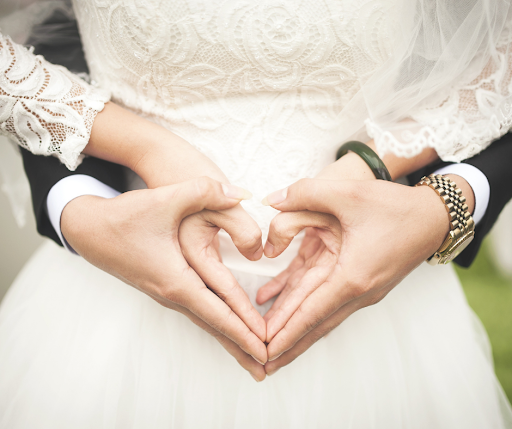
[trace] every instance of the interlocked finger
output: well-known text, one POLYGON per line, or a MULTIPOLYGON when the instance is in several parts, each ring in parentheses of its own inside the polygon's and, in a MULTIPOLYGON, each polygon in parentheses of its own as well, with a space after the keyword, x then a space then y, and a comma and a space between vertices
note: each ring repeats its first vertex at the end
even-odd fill
POLYGON ((231 340, 236 344, 244 351, 260 363, 265 363, 267 359, 267 353, 265 345, 247 326, 233 311, 229 306, 205 286, 196 273, 186 275, 183 281, 188 287, 188 292, 178 300, 180 305, 187 308, 214 329, 231 340))
POLYGON ((298 283, 295 287, 291 283, 286 294, 276 300, 274 310, 270 318, 267 322, 267 342, 271 342, 275 335, 282 329, 305 300, 319 287, 325 283, 331 271, 331 267, 327 266, 316 266, 306 271, 298 283))
POLYGON ((282 353, 272 360, 265 364, 265 369, 267 375, 271 375, 278 371, 281 368, 291 363, 298 357, 305 352, 319 340, 324 337, 343 322, 352 314, 364 306, 359 300, 353 300, 341 308, 318 326, 300 339, 288 350, 282 353))
POLYGON ((344 276, 339 265, 340 264, 336 264, 328 279, 311 293, 304 301, 290 318, 285 325, 286 329, 283 329, 277 333, 267 347, 269 360, 273 359, 292 347, 303 337, 319 325, 344 305, 345 305, 354 298, 354 293, 351 287, 344 282, 344 276))
POLYGON ((299 211, 297 212, 283 212, 278 214, 272 221, 270 225, 268 238, 265 247, 265 255, 268 257, 276 257, 282 253, 288 246, 297 234, 307 227, 311 227, 329 230, 339 230, 339 221, 333 216, 329 214, 309 211, 299 211))
POLYGON ((305 274, 315 265, 314 262, 318 260, 325 247, 317 236, 312 236, 307 233, 299 251, 299 254, 289 267, 292 267, 294 261, 297 260, 297 264, 295 264, 296 270, 288 276, 287 282, 284 288, 280 293, 276 300, 265 316, 265 320, 268 322, 273 315, 290 294, 300 283, 305 274), (298 264, 300 260, 301 265, 298 264))
POLYGON ((305 260, 299 255, 295 257, 287 268, 259 289, 257 294, 256 301, 259 305, 262 305, 270 299, 277 295, 283 291, 287 285, 290 277, 304 266, 305 260))

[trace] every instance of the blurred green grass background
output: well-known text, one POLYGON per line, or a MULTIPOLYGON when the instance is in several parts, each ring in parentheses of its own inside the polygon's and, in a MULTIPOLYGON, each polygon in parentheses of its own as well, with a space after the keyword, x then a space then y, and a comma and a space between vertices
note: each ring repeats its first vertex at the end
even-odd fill
POLYGON ((482 322, 486 329, 492 346, 496 373, 508 398, 512 403, 512 278, 502 273, 493 262, 492 254, 488 239, 486 239, 475 261, 469 269, 462 269, 455 265, 469 303, 482 322))

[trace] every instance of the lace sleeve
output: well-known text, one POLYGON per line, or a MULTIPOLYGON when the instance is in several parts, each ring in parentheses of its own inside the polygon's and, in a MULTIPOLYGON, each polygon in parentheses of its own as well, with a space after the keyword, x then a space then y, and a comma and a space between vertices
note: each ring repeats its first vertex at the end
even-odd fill
MULTIPOLYGON (((404 84, 402 76, 394 79, 394 87, 387 93, 397 97, 385 114, 371 116, 366 121, 367 134, 374 139, 379 153, 392 152, 398 156, 409 157, 417 154, 427 147, 433 147, 442 160, 458 162, 476 155, 498 138, 508 132, 512 124, 512 28, 510 17, 506 19, 502 29, 493 33, 488 29, 486 37, 482 37, 477 41, 471 39, 470 35, 485 32, 477 25, 469 26, 466 18, 464 24, 456 29, 465 36, 455 43, 457 34, 437 54, 423 55, 410 56, 401 65, 411 77, 404 84), (471 49, 475 50, 472 56, 463 54, 471 49), (400 121, 399 115, 408 119, 400 121), (465 26, 468 31, 464 34, 465 26)), ((510 16, 510 10, 505 10, 501 15, 510 16)))
POLYGON ((71 170, 75 170, 82 160, 81 152, 88 143, 93 122, 96 116, 103 108, 109 97, 106 93, 90 85, 64 68, 46 62, 42 56, 36 56, 29 50, 15 43, 10 38, 0 34, 0 134, 6 135, 31 152, 40 155, 55 155, 71 170))

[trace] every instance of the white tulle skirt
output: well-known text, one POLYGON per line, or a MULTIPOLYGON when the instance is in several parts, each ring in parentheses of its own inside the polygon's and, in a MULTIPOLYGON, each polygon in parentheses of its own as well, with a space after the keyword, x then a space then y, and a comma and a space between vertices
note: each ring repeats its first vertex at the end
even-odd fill
MULTIPOLYGON (((391 428, 438 429, 503 428, 512 426, 511 409, 495 377, 487 337, 468 305, 452 268, 423 265, 392 291, 381 303, 359 311, 292 363, 261 383, 256 383, 215 340, 183 316, 161 306, 143 294, 48 242, 41 247, 19 275, 2 304, 0 314, 0 427, 4 429, 113 429, 308 428, 391 428)), ((268 278, 250 274, 234 273, 252 298, 268 278)))

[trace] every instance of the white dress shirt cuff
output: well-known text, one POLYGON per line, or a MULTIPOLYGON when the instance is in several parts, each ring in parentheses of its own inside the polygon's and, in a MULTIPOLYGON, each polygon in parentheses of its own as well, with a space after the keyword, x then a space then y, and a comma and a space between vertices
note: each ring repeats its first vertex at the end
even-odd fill
POLYGON ((64 247, 76 255, 76 253, 63 236, 61 230, 60 224, 62 212, 67 204, 74 199, 84 195, 91 195, 106 198, 113 198, 120 194, 119 192, 90 176, 77 174, 63 178, 52 187, 47 198, 47 210, 50 221, 61 241, 64 247))
POLYGON ((473 215, 474 224, 478 224, 484 216, 488 206, 490 195, 490 185, 486 176, 477 168, 469 164, 461 163, 459 164, 452 164, 437 170, 432 174, 439 174, 443 175, 452 174, 457 175, 465 179, 471 187, 473 191, 475 199, 475 205, 473 215))

